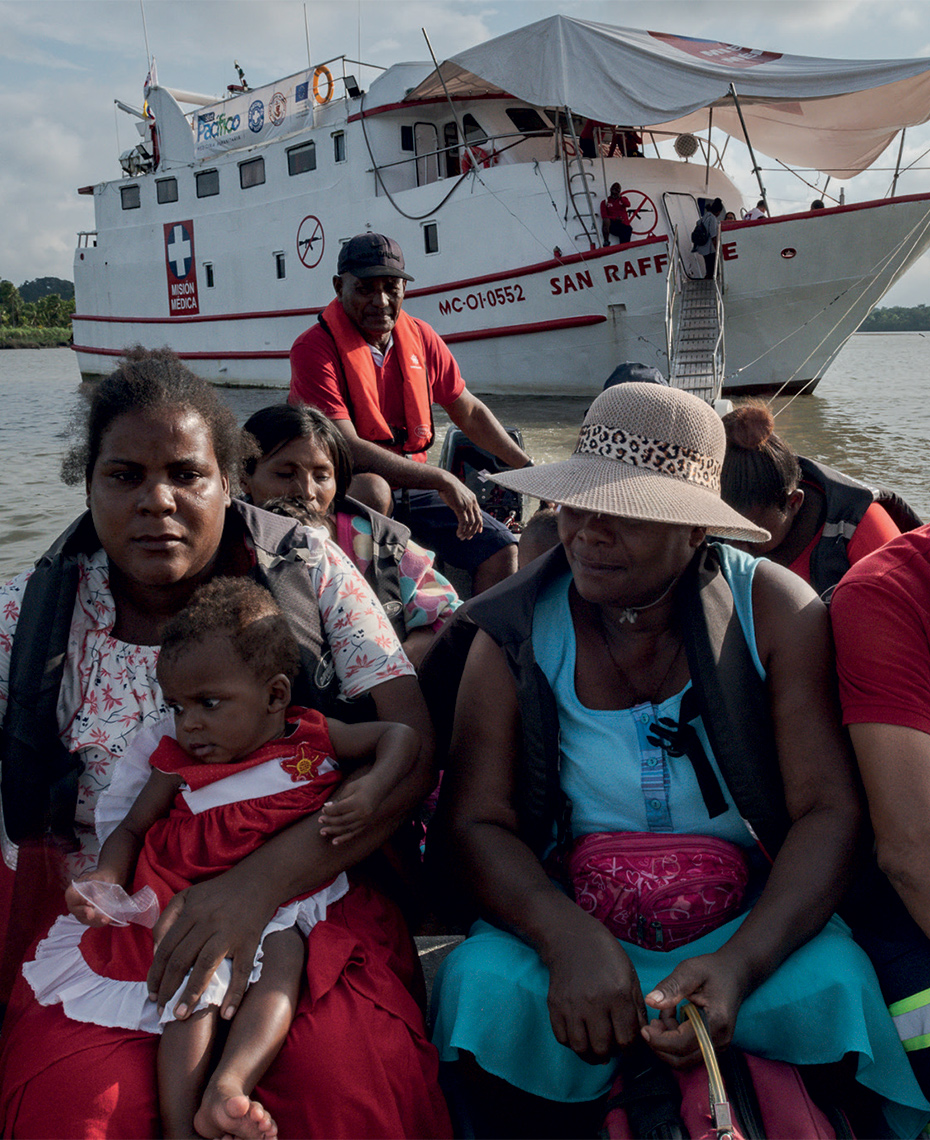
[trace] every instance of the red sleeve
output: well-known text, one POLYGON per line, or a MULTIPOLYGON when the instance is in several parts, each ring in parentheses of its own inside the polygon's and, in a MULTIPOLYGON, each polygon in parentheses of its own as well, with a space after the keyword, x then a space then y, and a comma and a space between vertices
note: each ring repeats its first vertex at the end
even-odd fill
POLYGON ((600 204, 600 214, 601 218, 606 220, 608 217, 608 209, 606 200, 602 200, 600 204))
POLYGON ((851 566, 858 561, 901 533, 899 529, 885 509, 878 502, 872 502, 857 527, 847 546, 847 556, 851 566))
POLYGON ((863 568, 870 569, 879 553, 848 572, 832 596, 830 611, 836 647, 841 704, 845 724, 879 723, 904 726, 930 734, 930 644, 928 640, 928 615, 922 589, 915 590, 896 578, 873 573, 861 573, 863 568))
POLYGON ((427 370, 431 385, 431 401, 445 408, 458 399, 465 389, 465 383, 455 359, 443 340, 429 325, 416 318, 422 336, 426 358, 427 370))
POLYGON ((296 339, 290 351, 291 381, 288 401, 293 404, 308 404, 317 408, 332 419, 347 420, 352 419, 343 398, 341 376, 335 344, 318 323, 310 327, 296 339))

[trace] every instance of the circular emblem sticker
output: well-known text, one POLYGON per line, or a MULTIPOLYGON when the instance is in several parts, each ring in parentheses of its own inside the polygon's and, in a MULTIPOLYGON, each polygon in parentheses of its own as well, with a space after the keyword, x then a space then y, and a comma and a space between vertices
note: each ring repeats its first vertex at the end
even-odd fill
POLYGON ((261 100, 254 100, 249 108, 248 119, 249 128, 252 132, 257 133, 261 131, 264 125, 264 105, 261 100))
POLYGON ((321 221, 316 216, 308 215, 301 221, 297 235, 297 251, 301 262, 307 269, 314 268, 322 258, 325 244, 324 233, 321 221))
POLYGON ((287 105, 287 101, 286 97, 283 93, 275 92, 268 104, 268 117, 271 124, 277 126, 283 121, 286 115, 287 105))
POLYGON ((655 205, 650 197, 640 190, 623 190, 623 196, 627 197, 630 203, 628 214, 633 234, 638 236, 652 234, 658 219, 657 210, 655 205))

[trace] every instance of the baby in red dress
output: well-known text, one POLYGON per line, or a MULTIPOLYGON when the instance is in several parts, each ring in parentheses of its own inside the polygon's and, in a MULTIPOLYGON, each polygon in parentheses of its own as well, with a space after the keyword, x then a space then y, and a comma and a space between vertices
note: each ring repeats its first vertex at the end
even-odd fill
MULTIPOLYGON (((248 578, 216 579, 196 592, 188 607, 166 624, 157 667, 158 680, 175 719, 176 740, 166 735, 150 758, 151 775, 126 816, 102 845, 98 867, 81 877, 137 890, 148 884, 163 907, 187 886, 222 873, 279 831, 319 810, 322 833, 337 845, 363 830, 373 811, 413 768, 421 740, 408 726, 381 722, 345 724, 290 705, 291 683, 301 664, 296 640, 271 595, 248 578), (349 766, 373 760, 373 766, 333 797, 349 766)), ((269 1113, 250 1094, 281 1048, 293 1018, 305 959, 305 936, 349 888, 345 874, 281 906, 265 928, 248 988, 239 1006, 224 1004, 231 964, 224 962, 192 1011, 177 1001, 184 983, 163 1011, 149 999, 146 977, 153 955, 152 932, 140 925, 117 926, 72 885, 65 893, 70 915, 60 917, 23 971, 43 1005, 61 1001, 69 1018, 162 1034, 157 1058, 160 1107, 164 1136, 274 1138, 278 1130, 269 1113), (228 1035, 212 1074, 210 1065, 220 1021, 229 1021, 228 1035)))

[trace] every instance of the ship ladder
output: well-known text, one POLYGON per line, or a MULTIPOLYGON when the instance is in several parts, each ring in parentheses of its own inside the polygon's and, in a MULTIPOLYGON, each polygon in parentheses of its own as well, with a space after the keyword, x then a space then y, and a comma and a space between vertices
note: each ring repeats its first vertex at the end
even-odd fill
POLYGON ((594 180, 593 172, 586 169, 579 139, 575 131, 571 111, 566 106, 565 115, 568 130, 561 133, 562 146, 561 151, 566 182, 568 201, 575 216, 583 227, 583 233, 572 236, 574 241, 581 239, 587 240, 591 249, 597 248, 601 245, 594 197, 590 185, 594 180))
POLYGON ((692 279, 683 275, 680 281, 681 293, 676 324, 674 330, 669 383, 712 403, 720 397, 724 374, 723 337, 723 306, 719 280, 692 279))
POLYGON ((568 183, 571 206, 575 216, 583 226, 583 232, 574 236, 575 240, 586 239, 594 249, 600 245, 590 184, 594 179, 594 173, 584 169, 580 157, 570 161, 572 166, 577 164, 581 169, 568 171, 568 183), (593 228, 593 235, 589 228, 589 223, 593 228))

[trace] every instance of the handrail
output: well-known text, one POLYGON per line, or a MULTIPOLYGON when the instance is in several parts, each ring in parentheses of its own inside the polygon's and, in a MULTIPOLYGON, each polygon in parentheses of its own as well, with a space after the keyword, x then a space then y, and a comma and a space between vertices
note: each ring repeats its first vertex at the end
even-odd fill
POLYGON ((672 239, 675 253, 669 257, 669 267, 667 275, 666 296, 666 337, 668 369, 670 382, 672 377, 675 328, 675 322, 678 310, 680 306, 682 274, 686 272, 683 260, 681 256, 678 235, 678 228, 677 223, 673 229, 672 239))
POLYGON ((714 283, 718 334, 714 350, 714 401, 719 400, 721 396, 723 381, 725 374, 725 337, 724 332, 725 310, 723 292, 723 259, 721 254, 718 230, 718 239, 717 256, 715 260, 714 283))

